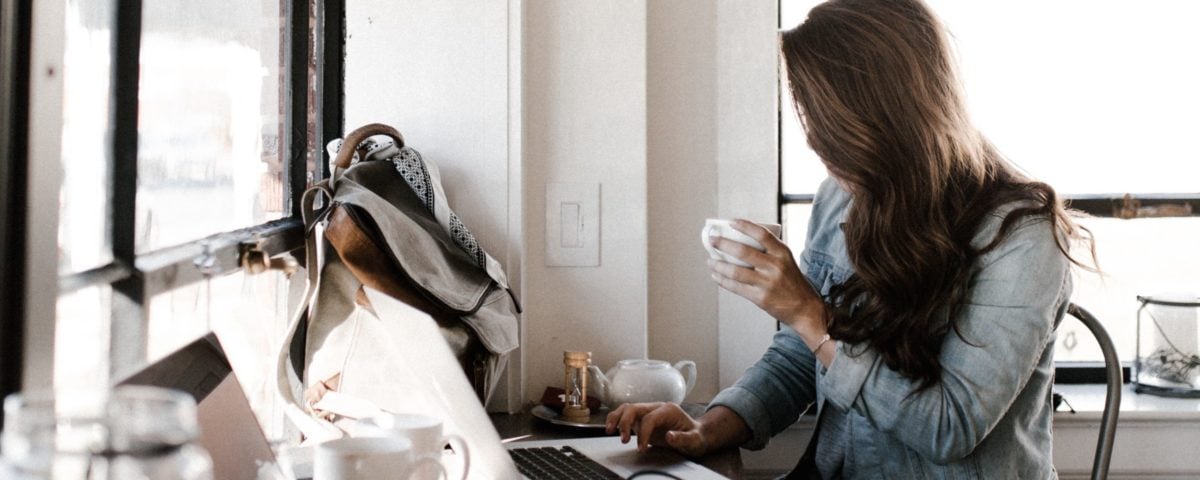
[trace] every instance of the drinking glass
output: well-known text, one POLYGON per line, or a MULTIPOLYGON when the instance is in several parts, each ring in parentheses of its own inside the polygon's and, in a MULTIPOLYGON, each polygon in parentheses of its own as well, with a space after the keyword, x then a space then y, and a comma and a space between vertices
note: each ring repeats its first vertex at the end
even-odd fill
POLYGON ((19 393, 11 396, 4 401, 5 430, 0 441, 0 451, 19 480, 83 479, 90 480, 143 479, 166 480, 212 480, 212 464, 207 452, 197 444, 199 432, 194 398, 181 392, 154 387, 124 386, 107 391, 39 393, 19 393))

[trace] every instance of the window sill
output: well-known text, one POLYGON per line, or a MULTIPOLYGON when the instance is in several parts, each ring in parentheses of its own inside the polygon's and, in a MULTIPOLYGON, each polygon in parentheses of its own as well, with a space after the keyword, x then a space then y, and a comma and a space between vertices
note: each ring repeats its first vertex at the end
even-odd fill
MULTIPOLYGON (((1200 422, 1200 398, 1174 398, 1135 393, 1132 384, 1125 384, 1122 389, 1121 406, 1118 421, 1123 425, 1132 421, 1172 421, 1187 420, 1200 422)), ((1106 387, 1102 384, 1056 384, 1054 390, 1060 393, 1077 413, 1072 413, 1063 406, 1055 413, 1055 425, 1061 425, 1076 422, 1095 422, 1100 419, 1104 404, 1106 387)))

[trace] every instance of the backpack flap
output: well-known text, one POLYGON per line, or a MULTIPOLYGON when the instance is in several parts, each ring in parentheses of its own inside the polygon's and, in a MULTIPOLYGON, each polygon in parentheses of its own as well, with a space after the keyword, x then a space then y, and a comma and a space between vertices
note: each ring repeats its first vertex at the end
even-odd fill
POLYGON ((477 261, 456 243, 411 189, 404 185, 391 162, 373 161, 359 163, 346 170, 337 185, 333 203, 346 209, 358 225, 385 255, 376 261, 394 261, 398 270, 428 295, 430 303, 439 304, 471 326, 487 349, 495 354, 503 355, 517 348, 517 323, 515 306, 508 291, 499 285, 477 261))

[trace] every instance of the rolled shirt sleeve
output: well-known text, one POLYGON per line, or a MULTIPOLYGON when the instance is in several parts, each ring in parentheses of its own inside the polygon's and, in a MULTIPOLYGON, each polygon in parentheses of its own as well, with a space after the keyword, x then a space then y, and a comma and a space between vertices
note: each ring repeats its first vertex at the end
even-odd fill
POLYGON ((792 425, 815 400, 815 357, 797 333, 789 328, 783 328, 774 335, 772 344, 764 355, 732 386, 720 392, 709 405, 709 409, 719 406, 729 407, 745 421, 752 431, 752 439, 742 447, 753 449, 761 449, 766 445, 770 437, 792 425))

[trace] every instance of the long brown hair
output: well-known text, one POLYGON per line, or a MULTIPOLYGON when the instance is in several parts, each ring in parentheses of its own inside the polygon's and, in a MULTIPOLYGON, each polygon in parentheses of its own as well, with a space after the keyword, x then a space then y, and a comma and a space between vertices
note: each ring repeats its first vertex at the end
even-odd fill
POLYGON ((843 232, 855 274, 832 290, 828 331, 833 338, 876 349, 886 364, 926 388, 937 383, 942 370, 938 357, 944 336, 953 329, 959 336, 956 319, 968 289, 973 265, 978 258, 998 245, 1022 217, 1044 217, 1060 250, 1070 261, 1069 243, 1090 237, 1072 218, 1050 185, 1031 180, 1009 163, 969 122, 946 33, 938 20, 921 0, 832 0, 813 8, 805 22, 781 35, 781 48, 794 102, 812 148, 852 197, 843 232), (986 218, 1002 205, 1021 202, 1004 217, 998 234, 980 249, 971 244, 986 218))

